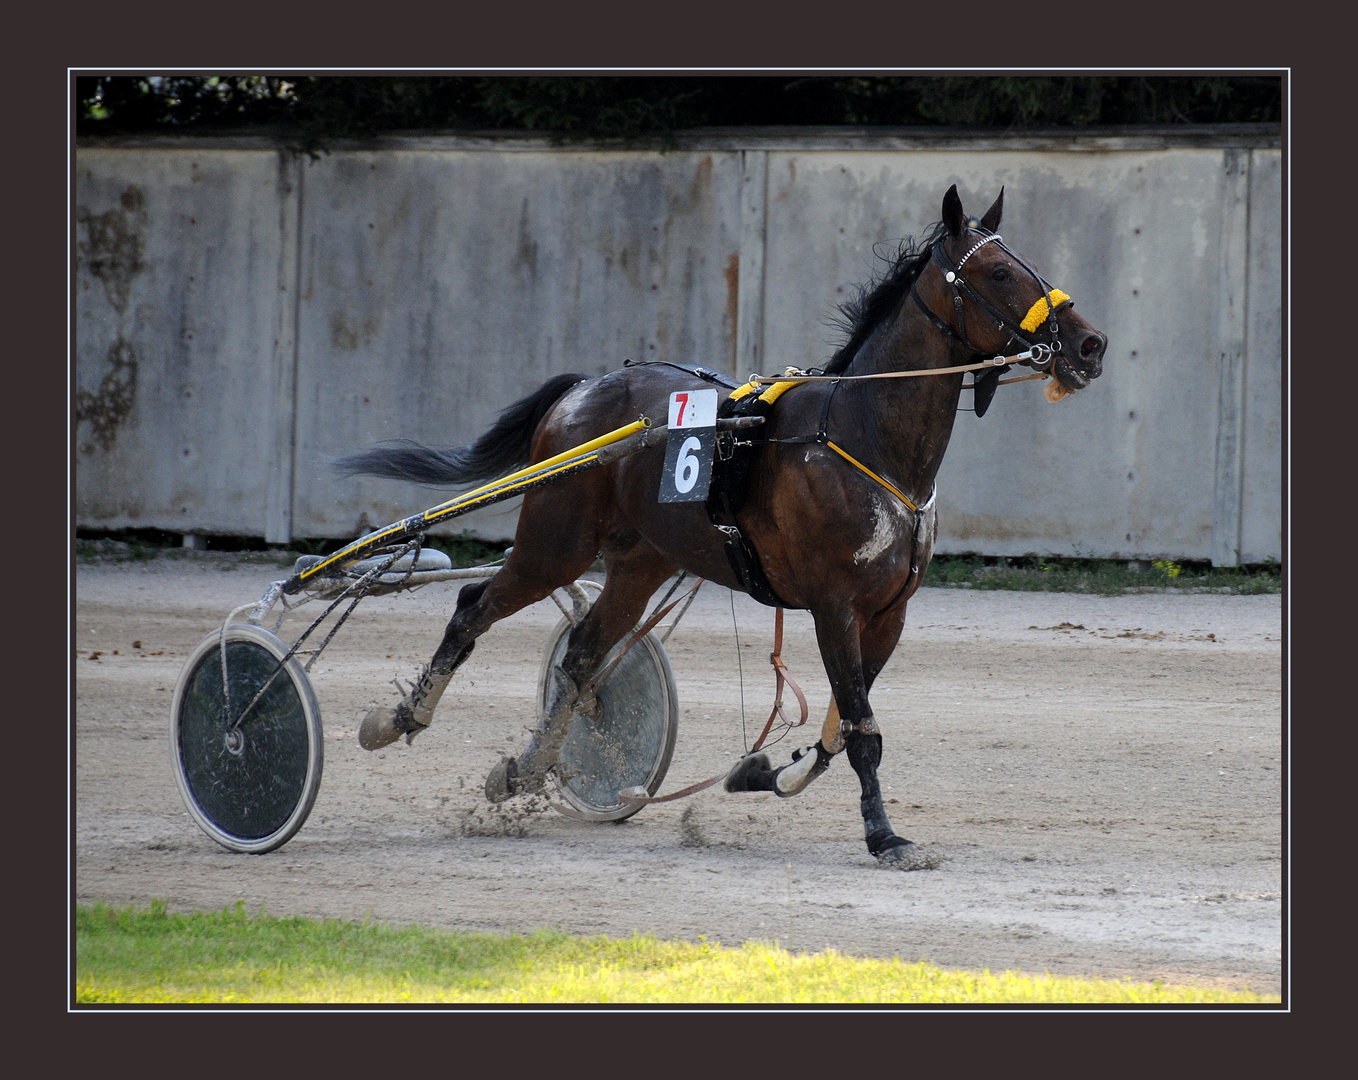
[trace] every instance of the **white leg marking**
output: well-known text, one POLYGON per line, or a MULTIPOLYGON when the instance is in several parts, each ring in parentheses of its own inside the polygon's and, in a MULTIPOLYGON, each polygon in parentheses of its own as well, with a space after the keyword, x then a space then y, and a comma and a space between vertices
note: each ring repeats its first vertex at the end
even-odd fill
POLYGON ((803 756, 777 773, 774 782, 779 792, 786 794, 795 794, 804 788, 810 781, 810 774, 817 760, 816 747, 808 747, 803 756))

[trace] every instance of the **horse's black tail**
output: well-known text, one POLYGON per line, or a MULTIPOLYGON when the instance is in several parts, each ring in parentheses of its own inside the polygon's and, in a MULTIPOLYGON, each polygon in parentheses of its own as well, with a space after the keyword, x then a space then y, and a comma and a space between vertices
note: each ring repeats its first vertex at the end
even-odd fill
POLYGON ((470 445, 446 450, 435 449, 413 441, 402 441, 344 457, 333 462, 331 466, 345 476, 368 475, 439 485, 459 485, 491 480, 528 465, 533 434, 546 413, 572 387, 585 379, 584 375, 569 373, 554 377, 532 394, 505 409, 490 429, 470 445))

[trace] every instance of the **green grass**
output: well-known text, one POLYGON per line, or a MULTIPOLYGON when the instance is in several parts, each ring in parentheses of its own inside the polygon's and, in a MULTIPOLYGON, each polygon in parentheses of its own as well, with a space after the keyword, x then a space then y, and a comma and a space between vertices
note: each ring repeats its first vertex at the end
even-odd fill
POLYGON ((1137 571, 1124 561, 1062 557, 1034 557, 1012 558, 971 555, 952 556, 944 555, 934 557, 926 573, 925 586, 996 590, 1069 592, 1116 595, 1130 591, 1213 592, 1241 595, 1277 593, 1281 590, 1281 566, 1277 563, 1240 567, 1214 567, 1207 563, 1155 560, 1148 569, 1137 571))
POLYGON ((84 1003, 404 1002, 409 1003, 1096 1003, 1143 1004, 1193 1003, 1258 1004, 1280 1001, 1278 996, 1182 986, 943 970, 930 964, 848 957, 832 950, 813 954, 791 953, 776 945, 748 943, 739 948, 635 936, 626 940, 575 936, 544 930, 525 936, 483 935, 410 927, 246 915, 243 903, 219 913, 170 913, 163 902, 153 902, 149 909, 80 906, 76 912, 76 1001, 84 1003))

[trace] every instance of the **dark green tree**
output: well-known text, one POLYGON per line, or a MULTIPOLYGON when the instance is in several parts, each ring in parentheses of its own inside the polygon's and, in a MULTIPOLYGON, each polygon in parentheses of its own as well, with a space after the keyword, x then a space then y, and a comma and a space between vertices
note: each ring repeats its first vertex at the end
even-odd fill
POLYGON ((544 132, 562 139, 672 139, 676 132, 689 128, 743 126, 950 126, 1012 130, 1072 127, 1280 122, 1282 105, 1281 76, 673 76, 268 76, 86 76, 77 78, 77 133, 83 135, 157 131, 269 129, 313 151, 338 140, 403 130, 491 130, 544 132))

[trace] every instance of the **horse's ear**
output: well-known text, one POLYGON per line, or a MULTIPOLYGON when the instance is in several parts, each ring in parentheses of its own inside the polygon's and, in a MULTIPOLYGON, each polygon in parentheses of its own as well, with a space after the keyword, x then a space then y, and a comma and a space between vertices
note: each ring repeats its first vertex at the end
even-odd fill
POLYGON ((950 235, 954 238, 960 238, 965 227, 966 221, 965 213, 955 184, 949 188, 944 197, 942 207, 942 219, 950 235))
POLYGON ((1003 186, 999 195, 994 203, 982 218, 980 224, 986 230, 992 233, 997 232, 1001 220, 1004 191, 1003 186))

